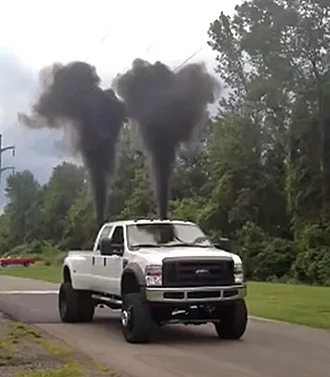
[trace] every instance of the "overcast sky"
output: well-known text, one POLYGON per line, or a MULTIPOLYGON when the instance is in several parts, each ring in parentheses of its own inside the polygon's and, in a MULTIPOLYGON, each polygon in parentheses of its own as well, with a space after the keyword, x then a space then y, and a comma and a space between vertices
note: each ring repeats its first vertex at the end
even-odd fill
MULTIPOLYGON (((126 71, 135 57, 143 58, 152 62, 160 60, 171 66, 178 65, 203 46, 203 48, 191 61, 205 61, 212 70, 214 66, 215 55, 207 45, 207 31, 210 23, 218 17, 221 11, 230 13, 238 1, 208 0, 203 1, 169 0, 162 2, 147 0, 123 0, 119 1, 101 0, 55 0, 0 0, 0 131, 3 135, 3 146, 12 144, 16 145, 16 157, 12 158, 9 151, 3 155, 4 164, 14 164, 19 170, 30 169, 42 183, 47 180, 53 166, 67 157, 56 145, 54 141, 60 137, 47 132, 27 130, 17 123, 17 112, 28 110, 37 87, 36 81, 38 72, 43 66, 51 64, 56 61, 64 63, 74 60, 84 60, 96 66, 99 74, 103 77, 106 86, 117 73, 126 71)), ((4 172, 0 191, 0 208, 3 203, 3 193, 6 176, 4 172)))

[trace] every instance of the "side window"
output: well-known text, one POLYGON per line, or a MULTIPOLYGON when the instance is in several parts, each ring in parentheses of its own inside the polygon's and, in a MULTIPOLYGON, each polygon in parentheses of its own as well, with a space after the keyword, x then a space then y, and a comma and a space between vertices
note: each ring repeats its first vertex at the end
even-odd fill
POLYGON ((100 243, 102 239, 104 239, 108 238, 111 232, 112 228, 112 226, 108 226, 104 228, 98 241, 97 250, 101 249, 100 248, 100 243))
POLYGON ((116 245, 123 245, 124 243, 124 236, 123 227, 121 226, 117 226, 114 231, 114 232, 112 236, 112 243, 116 245))

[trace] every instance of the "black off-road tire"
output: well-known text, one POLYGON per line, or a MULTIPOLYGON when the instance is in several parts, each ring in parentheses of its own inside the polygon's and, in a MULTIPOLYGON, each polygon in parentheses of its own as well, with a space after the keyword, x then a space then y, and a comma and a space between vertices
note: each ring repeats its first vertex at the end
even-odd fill
POLYGON ((90 292, 86 291, 78 291, 79 296, 78 303, 79 308, 78 309, 78 321, 81 322, 89 322, 93 321, 95 310, 95 304, 92 298, 92 296, 90 292))
POLYGON ((61 284, 58 299, 58 308, 61 320, 68 323, 81 322, 91 322, 93 319, 95 308, 95 306, 90 292, 85 291, 75 290, 72 286, 70 282, 65 282, 61 284))
POLYGON ((245 332, 247 326, 248 318, 248 314, 246 304, 244 298, 239 300, 235 301, 229 305, 223 306, 219 311, 219 318, 220 322, 216 323, 215 324, 216 331, 219 337, 225 339, 229 339, 236 340, 241 338, 245 332))
POLYGON ((127 294, 123 297, 123 301, 121 317, 121 322, 123 334, 127 342, 132 343, 148 343, 150 340, 153 324, 151 312, 149 304, 146 300, 142 293, 138 292, 139 293, 133 293, 127 294), (127 314, 127 320, 125 324, 125 311, 127 314))

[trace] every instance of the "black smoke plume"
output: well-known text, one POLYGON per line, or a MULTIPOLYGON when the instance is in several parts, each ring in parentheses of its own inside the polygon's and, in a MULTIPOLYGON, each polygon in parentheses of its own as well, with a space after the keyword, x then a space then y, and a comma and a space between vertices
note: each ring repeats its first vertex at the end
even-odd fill
POLYGON ((35 128, 45 127, 54 128, 64 128, 68 131, 73 148, 81 155, 90 175, 98 225, 102 225, 105 219, 107 188, 108 181, 114 171, 115 163, 115 149, 121 126, 125 119, 125 109, 123 103, 119 101, 114 92, 110 89, 104 90, 99 87, 100 80, 94 67, 84 62, 72 62, 66 65, 55 64, 50 68, 44 69, 40 77, 43 84, 43 90, 33 109, 35 120, 25 115, 19 115, 20 119, 25 125, 35 128))
POLYGON ((130 117, 137 121, 139 126, 145 147, 151 158, 151 168, 155 186, 159 215, 161 219, 167 218, 171 177, 176 157, 176 151, 180 144, 189 141, 197 128, 203 124, 205 120, 207 105, 214 102, 219 88, 218 82, 207 72, 204 64, 188 64, 176 72, 160 62, 153 64, 137 58, 132 64, 132 68, 122 75, 117 76, 113 84, 119 96, 124 99, 130 117))

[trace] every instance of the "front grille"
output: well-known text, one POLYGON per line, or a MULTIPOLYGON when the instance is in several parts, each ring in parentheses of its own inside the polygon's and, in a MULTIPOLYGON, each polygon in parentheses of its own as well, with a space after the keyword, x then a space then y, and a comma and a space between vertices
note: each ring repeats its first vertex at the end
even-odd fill
POLYGON ((163 280, 163 285, 166 287, 185 287, 208 286, 225 286, 234 284, 234 264, 233 260, 191 260, 187 261, 169 260, 164 259, 163 262, 163 268, 162 272, 163 280))

